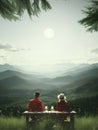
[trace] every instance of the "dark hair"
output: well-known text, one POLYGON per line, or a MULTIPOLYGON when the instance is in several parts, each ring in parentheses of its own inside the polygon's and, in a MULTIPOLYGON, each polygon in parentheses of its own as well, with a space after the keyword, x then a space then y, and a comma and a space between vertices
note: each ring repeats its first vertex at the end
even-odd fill
POLYGON ((41 92, 35 92, 35 97, 39 97, 40 93, 41 92))

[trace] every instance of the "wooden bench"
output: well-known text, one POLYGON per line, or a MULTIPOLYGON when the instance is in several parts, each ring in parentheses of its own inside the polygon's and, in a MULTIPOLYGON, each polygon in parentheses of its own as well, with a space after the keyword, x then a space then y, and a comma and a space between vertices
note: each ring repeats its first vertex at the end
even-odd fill
POLYGON ((33 127, 36 122, 40 121, 40 119, 44 119, 41 117, 45 117, 46 119, 50 119, 50 118, 54 120, 54 121, 62 124, 63 128, 63 129, 67 130, 65 129, 70 130, 74 130, 74 117, 76 116, 74 116, 76 112, 75 111, 67 112, 52 111, 48 111, 38 112, 30 112, 26 111, 22 114, 24 114, 26 118, 26 122, 27 130, 31 127, 33 127))

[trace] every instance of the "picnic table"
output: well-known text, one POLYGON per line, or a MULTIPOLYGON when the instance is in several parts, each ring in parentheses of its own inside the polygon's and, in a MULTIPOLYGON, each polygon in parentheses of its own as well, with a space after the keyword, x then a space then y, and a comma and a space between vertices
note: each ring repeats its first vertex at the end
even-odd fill
POLYGON ((66 130, 65 127, 67 127, 67 130, 74 130, 74 117, 76 116, 73 116, 77 113, 74 111, 68 112, 64 111, 60 112, 61 111, 49 111, 37 112, 33 112, 25 111, 23 114, 25 115, 26 121, 27 130, 31 127, 33 127, 33 125, 39 120, 43 118, 41 117, 45 117, 47 119, 51 118, 52 119, 56 121, 54 122, 58 122, 61 123, 65 130, 66 130))

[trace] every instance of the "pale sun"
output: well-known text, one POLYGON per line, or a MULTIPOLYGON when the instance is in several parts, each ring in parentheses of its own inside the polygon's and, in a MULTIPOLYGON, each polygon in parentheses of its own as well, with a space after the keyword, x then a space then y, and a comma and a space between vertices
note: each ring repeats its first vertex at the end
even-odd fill
POLYGON ((55 38, 54 37, 55 35, 55 31, 51 28, 46 28, 44 31, 44 36, 49 39, 55 38))

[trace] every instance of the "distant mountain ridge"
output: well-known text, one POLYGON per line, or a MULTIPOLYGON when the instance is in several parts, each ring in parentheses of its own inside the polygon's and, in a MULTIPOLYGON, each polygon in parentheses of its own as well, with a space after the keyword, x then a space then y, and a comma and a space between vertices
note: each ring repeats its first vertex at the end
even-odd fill
POLYGON ((13 87, 14 88, 15 87, 19 85, 19 86, 23 84, 26 84, 27 83, 26 80, 23 79, 17 76, 14 76, 10 77, 0 80, 0 86, 5 87, 10 87, 8 88, 13 87))
POLYGON ((19 69, 12 65, 6 64, 0 64, 0 72, 2 72, 8 70, 19 71, 19 69))
POLYGON ((10 70, 6 70, 2 72, 0 72, 0 79, 3 79, 14 76, 18 76, 22 74, 23 73, 21 73, 17 71, 10 70))
POLYGON ((90 65, 88 65, 75 68, 66 73, 63 73, 61 77, 61 75, 57 77, 53 78, 49 78, 37 75, 31 74, 27 74, 23 72, 23 73, 18 71, 13 68, 13 70, 7 70, 0 72, 0 103, 6 100, 6 96, 7 96, 12 99, 14 98, 14 94, 17 98, 17 95, 19 99, 23 101, 23 97, 27 97, 29 98, 35 90, 40 90, 43 96, 42 95, 43 100, 47 100, 46 101, 51 98, 55 98, 56 97, 58 93, 63 92, 71 99, 80 97, 94 95, 94 94, 98 94, 98 63, 90 65))

